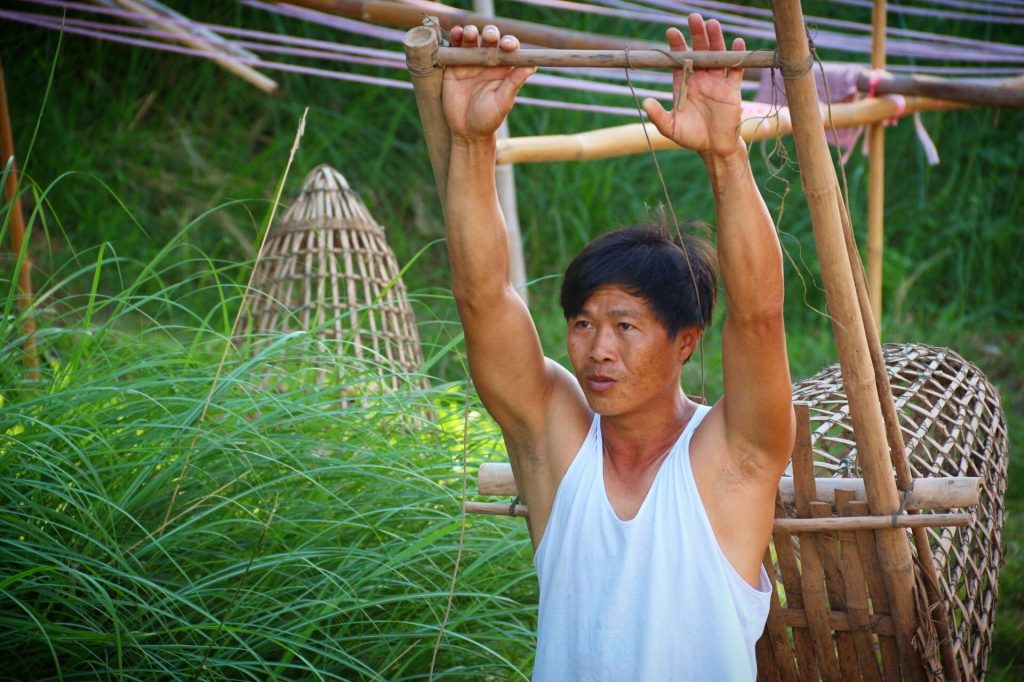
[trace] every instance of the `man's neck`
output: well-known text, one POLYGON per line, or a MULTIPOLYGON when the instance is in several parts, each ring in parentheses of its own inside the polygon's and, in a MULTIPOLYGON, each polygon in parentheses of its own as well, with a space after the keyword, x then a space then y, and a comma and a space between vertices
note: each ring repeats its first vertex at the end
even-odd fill
POLYGON ((665 455, 677 440, 696 411, 697 404, 690 400, 680 391, 677 398, 662 410, 646 410, 640 413, 602 417, 601 426, 603 444, 608 457, 616 468, 625 471, 645 468, 665 455))

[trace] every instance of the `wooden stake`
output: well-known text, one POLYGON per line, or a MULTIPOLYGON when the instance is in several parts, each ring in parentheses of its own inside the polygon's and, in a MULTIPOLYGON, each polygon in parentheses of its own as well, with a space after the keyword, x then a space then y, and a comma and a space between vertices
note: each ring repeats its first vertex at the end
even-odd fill
POLYGON ((19 258, 24 251, 24 255, 18 275, 18 301, 22 316, 22 327, 25 338, 24 345, 24 363, 28 373, 28 378, 34 381, 39 379, 38 363, 38 354, 35 337, 36 325, 33 316, 33 293, 31 281, 32 261, 25 240, 25 224, 20 199, 18 195, 17 168, 15 161, 15 152, 2 64, 0 64, 0 172, 10 163, 10 167, 5 181, 4 192, 6 201, 11 204, 9 221, 11 238, 11 250, 15 259, 19 258))
MULTIPOLYGON (((824 135, 816 90, 811 70, 812 63, 799 0, 772 0, 773 16, 791 116, 804 193, 808 200, 819 258, 853 424, 859 463, 863 472, 872 515, 891 515, 899 512, 900 502, 892 475, 884 425, 866 339, 846 247, 836 192, 836 177, 824 135)), ((904 530, 875 531, 883 577, 890 596, 904 676, 912 680, 923 680, 923 667, 912 642, 917 629, 914 594, 916 587, 911 556, 904 530)))
POLYGON ((419 26, 408 31, 403 42, 414 91, 442 209, 445 205, 451 141, 450 132, 442 105, 443 70, 437 64, 436 56, 440 43, 439 27, 430 16, 431 25, 419 26))

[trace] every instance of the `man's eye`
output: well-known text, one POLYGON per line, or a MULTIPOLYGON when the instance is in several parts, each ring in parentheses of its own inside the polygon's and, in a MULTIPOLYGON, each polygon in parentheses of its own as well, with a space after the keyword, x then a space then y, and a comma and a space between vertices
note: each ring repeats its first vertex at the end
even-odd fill
POLYGON ((633 325, 623 322, 618 324, 619 329, 622 331, 628 331, 632 329, 634 329, 633 325))

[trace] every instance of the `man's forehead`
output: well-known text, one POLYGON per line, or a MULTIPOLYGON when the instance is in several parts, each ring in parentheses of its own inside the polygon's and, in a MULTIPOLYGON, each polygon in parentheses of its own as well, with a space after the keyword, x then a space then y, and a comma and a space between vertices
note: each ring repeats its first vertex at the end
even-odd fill
POLYGON ((636 317, 652 315, 653 311, 648 301, 644 298, 634 295, 620 285, 603 285, 597 289, 590 295, 581 308, 581 313, 588 314, 594 314, 598 312, 615 316, 629 316, 636 317))

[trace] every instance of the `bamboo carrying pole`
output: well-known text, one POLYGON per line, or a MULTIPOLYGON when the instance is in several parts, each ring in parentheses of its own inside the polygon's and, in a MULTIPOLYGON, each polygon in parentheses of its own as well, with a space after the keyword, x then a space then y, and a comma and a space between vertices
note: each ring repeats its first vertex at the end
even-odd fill
MULTIPOLYGON (((867 250, 868 256, 867 276, 870 300, 875 322, 880 330, 882 319, 882 266, 884 235, 884 212, 885 134, 883 122, 875 122, 868 130, 869 149, 868 228, 867 250)), ((886 64, 886 27, 887 15, 886 0, 875 0, 872 12, 872 41, 871 64, 872 69, 884 69, 886 64)))
MULTIPOLYGON (((859 463, 864 475, 871 515, 890 515, 898 513, 900 504, 891 469, 886 435, 869 353, 844 237, 837 197, 837 182, 823 130, 815 85, 810 71, 813 61, 810 53, 800 5, 797 0, 772 0, 773 16, 791 116, 804 193, 808 201, 819 259, 839 354, 843 378, 853 423, 859 463)), ((903 673, 908 679, 923 680, 923 665, 912 643, 918 626, 914 596, 916 587, 912 561, 904 530, 875 530, 883 578, 890 597, 903 673)))
POLYGON ((3 73, 2 63, 0 63, 0 172, 9 165, 8 172, 4 185, 5 200, 10 203, 10 216, 9 220, 12 252, 15 259, 22 258, 21 267, 18 273, 18 302, 23 315, 22 324, 24 336, 24 363, 30 379, 35 380, 39 379, 38 364, 38 354, 35 337, 36 325, 32 316, 33 294, 31 279, 32 263, 25 239, 25 223, 18 191, 17 170, 6 88, 3 73))
MULTIPOLYGON (((657 150, 679 149, 678 145, 661 135, 652 124, 635 123, 567 135, 547 135, 512 138, 498 142, 498 164, 560 161, 580 161, 649 152, 648 141, 657 150)), ((844 128, 860 126, 889 119, 900 114, 899 106, 890 99, 874 98, 852 103, 833 104, 829 107, 820 104, 823 119, 827 119, 829 127, 844 128)), ((741 137, 747 142, 769 139, 793 132, 789 108, 781 108, 774 111, 745 116, 740 129, 741 137)), ((909 115, 919 111, 942 110, 965 108, 964 104, 927 98, 908 98, 902 115, 909 115)))
POLYGON ((169 19, 153 9, 133 0, 113 0, 119 5, 137 14, 147 17, 150 22, 162 30, 179 36, 179 41, 183 44, 194 49, 216 55, 212 60, 229 72, 240 77, 268 94, 273 94, 277 92, 278 86, 276 82, 249 66, 240 62, 224 51, 213 45, 206 40, 194 34, 178 23, 169 19))
MULTIPOLYGON (((890 95, 919 96, 949 100, 977 106, 991 106, 1024 109, 1024 79, 1018 78, 992 83, 978 83, 927 76, 913 75, 915 76, 888 76, 877 81, 874 87, 874 93, 878 95, 890 95)), ((858 76, 856 84, 859 91, 864 92, 871 90, 871 74, 866 72, 858 76)))
MULTIPOLYGON (((977 477, 933 477, 918 479, 907 494, 903 506, 904 510, 941 509, 967 509, 978 505, 980 497, 981 479, 977 477)), ((510 464, 506 462, 485 462, 480 465, 477 480, 478 495, 515 496, 518 492, 510 464)), ((864 479, 859 478, 815 478, 817 495, 810 502, 834 504, 837 490, 848 490, 853 500, 866 500, 864 479)), ((794 479, 788 476, 782 478, 779 485, 778 496, 784 506, 795 505, 794 479)))

